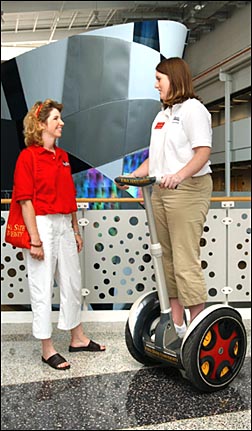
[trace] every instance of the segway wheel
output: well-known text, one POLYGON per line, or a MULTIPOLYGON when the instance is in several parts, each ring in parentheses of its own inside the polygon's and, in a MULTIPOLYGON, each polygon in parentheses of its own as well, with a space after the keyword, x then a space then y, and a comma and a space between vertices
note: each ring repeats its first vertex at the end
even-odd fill
POLYGON ((188 378, 200 391, 207 392, 213 392, 224 388, 228 386, 238 374, 244 362, 247 345, 246 332, 240 315, 234 309, 228 308, 223 311, 223 309, 216 310, 205 318, 188 337, 183 348, 183 363, 188 378))
POLYGON ((142 311, 142 315, 138 319, 135 326, 135 340, 133 340, 129 325, 129 318, 127 321, 125 327, 125 341, 129 352, 135 360, 145 365, 150 365, 157 364, 157 360, 150 357, 145 353, 144 346, 144 339, 150 341, 153 333, 153 325, 157 320, 160 316, 160 306, 158 300, 152 300, 142 311))
POLYGON ((138 350, 137 349, 134 344, 133 341, 129 327, 129 324, 127 320, 125 328, 125 339, 128 350, 132 357, 137 361, 145 365, 152 365, 157 362, 153 360, 145 354, 141 352, 138 350))

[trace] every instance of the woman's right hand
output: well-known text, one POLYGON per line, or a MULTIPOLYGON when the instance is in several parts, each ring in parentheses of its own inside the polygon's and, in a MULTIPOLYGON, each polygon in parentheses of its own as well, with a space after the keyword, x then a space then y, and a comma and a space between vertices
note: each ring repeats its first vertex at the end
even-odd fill
POLYGON ((121 185, 115 182, 116 186, 120 189, 122 190, 126 190, 130 187, 127 185, 121 185))
MULTIPOLYGON (((127 190, 129 187, 129 185, 121 185, 114 181, 114 182, 119 189, 123 190, 127 190)), ((121 175, 121 177, 135 177, 134 173, 128 173, 130 174, 121 175)))
POLYGON ((43 245, 39 246, 41 247, 36 246, 36 247, 31 245, 30 252, 31 257, 34 259, 40 260, 38 261, 44 260, 44 252, 43 245))
MULTIPOLYGON (((141 178, 149 175, 149 158, 148 158, 144 160, 141 165, 132 172, 128 174, 122 175, 125 177, 132 177, 136 178, 140 177, 141 178)), ((127 190, 129 187, 129 185, 120 185, 115 182, 116 186, 121 189, 123 190, 127 190)))

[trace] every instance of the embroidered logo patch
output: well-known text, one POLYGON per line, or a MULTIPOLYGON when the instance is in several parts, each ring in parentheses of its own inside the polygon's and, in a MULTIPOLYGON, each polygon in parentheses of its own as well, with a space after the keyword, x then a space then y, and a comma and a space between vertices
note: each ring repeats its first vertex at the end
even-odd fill
POLYGON ((155 129, 162 129, 165 123, 166 122, 158 122, 155 127, 155 129))
POLYGON ((65 161, 62 162, 64 166, 69 166, 71 165, 67 162, 63 162, 65 161))

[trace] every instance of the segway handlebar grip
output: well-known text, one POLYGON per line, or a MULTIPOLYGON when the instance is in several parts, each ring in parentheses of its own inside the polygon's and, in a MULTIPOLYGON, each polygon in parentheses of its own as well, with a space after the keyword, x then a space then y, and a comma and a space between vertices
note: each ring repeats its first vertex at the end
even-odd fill
POLYGON ((134 186, 142 187, 150 185, 157 183, 160 183, 160 180, 156 179, 158 178, 154 176, 152 177, 148 176, 142 177, 119 176, 114 179, 114 180, 117 184, 123 186, 123 185, 134 186))

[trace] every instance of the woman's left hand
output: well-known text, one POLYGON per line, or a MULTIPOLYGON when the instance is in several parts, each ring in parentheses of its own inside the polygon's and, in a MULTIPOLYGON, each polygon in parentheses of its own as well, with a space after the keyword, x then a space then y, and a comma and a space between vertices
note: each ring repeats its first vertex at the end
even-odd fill
POLYGON ((164 175, 161 179, 160 186, 161 188, 176 189, 178 185, 182 182, 182 179, 179 174, 167 174, 169 175, 164 175))
POLYGON ((76 234, 76 238, 75 236, 78 252, 78 253, 82 250, 83 246, 83 240, 80 234, 78 234, 77 236, 76 234))

